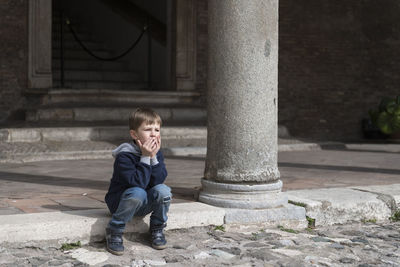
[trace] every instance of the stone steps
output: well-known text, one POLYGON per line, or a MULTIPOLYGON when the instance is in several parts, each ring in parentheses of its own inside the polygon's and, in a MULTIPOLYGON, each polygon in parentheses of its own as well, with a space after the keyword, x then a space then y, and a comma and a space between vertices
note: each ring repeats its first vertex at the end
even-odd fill
MULTIPOLYGON (((111 150, 121 143, 130 141, 128 126, 109 126, 73 127, 71 124, 70 127, 40 127, 10 128, 0 128, 0 163, 12 162, 16 163, 55 160, 99 159, 106 159, 111 158, 111 150)), ((204 157, 206 153, 207 141, 207 130, 205 126, 162 126, 162 147, 164 155, 169 156, 199 156, 204 157)), ((315 150, 321 149, 319 145, 314 143, 307 143, 297 140, 288 138, 286 127, 278 127, 279 142, 278 151, 315 150)))
MULTIPOLYGON (((37 127, 15 128, 0 128, 0 142, 14 143, 19 142, 59 142, 82 141, 117 141, 129 139, 128 125, 110 126, 99 126, 83 127, 37 127)), ((195 146, 204 145, 207 135, 207 131, 205 126, 163 126, 162 129, 163 145, 171 144, 171 146, 175 146, 176 142, 171 140, 183 141, 188 140, 201 140, 201 143, 191 144, 195 146)), ((184 144, 180 146, 189 146, 189 144, 184 144)))
POLYGON ((196 103, 198 98, 200 97, 200 93, 187 91, 180 92, 176 91, 152 91, 150 95, 148 91, 108 90, 110 89, 88 89, 84 90, 80 89, 59 89, 55 90, 51 90, 41 98, 40 105, 49 105, 63 103, 87 103, 91 102, 96 103, 118 103, 119 105, 124 104, 149 105, 155 106, 166 105, 185 105, 198 106, 196 103))
MULTIPOLYGON (((43 106, 39 108, 26 111, 26 121, 85 121, 89 122, 96 121, 117 121, 124 122, 128 121, 129 114, 138 107, 143 105, 117 106, 107 106, 103 105, 95 106, 73 106, 43 106)), ((153 109, 163 118, 163 121, 170 123, 174 122, 176 123, 183 122, 202 123, 204 126, 206 119, 206 112, 203 108, 193 107, 161 107, 153 109)))
MULTIPOLYGON (((128 126, 95 126, 93 127, 58 127, 52 128, 48 127, 38 128, 12 128, 0 129, 0 162, 28 162, 50 160, 94 159, 111 158, 111 150, 121 143, 130 141, 128 126)), ((166 126, 162 128, 162 146, 165 155, 199 155, 204 155, 205 151, 207 134, 206 127, 172 127, 166 126)))

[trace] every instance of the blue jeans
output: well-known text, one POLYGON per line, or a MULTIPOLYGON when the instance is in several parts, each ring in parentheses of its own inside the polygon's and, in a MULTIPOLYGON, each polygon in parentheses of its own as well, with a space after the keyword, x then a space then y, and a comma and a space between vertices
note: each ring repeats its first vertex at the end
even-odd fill
POLYGON ((113 232, 123 233, 126 223, 130 221, 135 216, 144 216, 152 212, 150 219, 150 227, 155 226, 160 226, 166 223, 168 218, 167 213, 169 209, 170 203, 172 197, 170 188, 164 184, 159 184, 147 190, 137 187, 128 188, 128 189, 124 191, 121 197, 119 205, 115 213, 113 214, 108 226, 113 232))

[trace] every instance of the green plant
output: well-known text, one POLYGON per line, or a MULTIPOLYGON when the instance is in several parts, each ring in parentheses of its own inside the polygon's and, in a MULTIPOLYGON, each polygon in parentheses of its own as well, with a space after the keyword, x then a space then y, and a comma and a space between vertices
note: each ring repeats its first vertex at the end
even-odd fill
POLYGON ((390 218, 391 221, 400 221, 400 210, 398 210, 395 212, 394 213, 390 218))
POLYGON ((81 243, 82 242, 78 241, 74 243, 66 243, 62 244, 61 248, 59 248, 63 251, 79 248, 81 247, 81 243))
POLYGON ((226 231, 224 226, 222 225, 218 226, 215 226, 214 230, 217 230, 225 232, 226 231))
POLYGON ((288 200, 288 203, 294 205, 306 208, 308 206, 304 203, 298 202, 290 200, 288 200))
POLYGON ((386 97, 381 100, 378 110, 370 110, 369 113, 372 123, 378 127, 382 133, 389 135, 394 133, 400 131, 400 96, 395 97, 397 98, 392 98, 386 97))
POLYGON ((308 216, 306 216, 306 218, 308 222, 308 228, 313 229, 315 228, 315 219, 308 216))
POLYGON ((365 219, 365 218, 361 220, 361 222, 366 223, 376 223, 377 222, 376 218, 369 219, 365 219))
POLYGON ((282 227, 284 226, 279 225, 276 227, 282 231, 288 232, 291 233, 295 233, 295 234, 299 233, 299 232, 293 229, 282 227))

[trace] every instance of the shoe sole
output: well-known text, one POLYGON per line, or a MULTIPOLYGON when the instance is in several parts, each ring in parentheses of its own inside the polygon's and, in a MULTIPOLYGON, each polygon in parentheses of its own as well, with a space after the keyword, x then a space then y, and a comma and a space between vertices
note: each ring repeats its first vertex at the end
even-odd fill
POLYGON ((168 246, 164 245, 156 246, 157 245, 152 245, 153 248, 158 250, 162 250, 166 248, 168 246))
POLYGON ((106 248, 108 252, 110 252, 112 254, 119 256, 123 255, 124 251, 114 251, 108 248, 106 248))

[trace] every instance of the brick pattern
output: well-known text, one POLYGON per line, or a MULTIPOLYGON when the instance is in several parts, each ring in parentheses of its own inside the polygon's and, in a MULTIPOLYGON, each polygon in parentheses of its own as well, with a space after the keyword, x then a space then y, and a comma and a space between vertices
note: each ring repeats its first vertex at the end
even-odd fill
POLYGON ((0 122, 5 119, 24 104, 24 98, 21 93, 27 86, 27 69, 28 51, 27 53, 28 43, 27 25, 28 17, 28 0, 2 0, 0 6, 0 80, 0 122))
MULTIPOLYGON (((400 6, 396 0, 375 1, 371 0, 362 1, 352 0, 338 3, 334 0, 321 1, 317 0, 306 1, 280 0, 279 13, 279 115, 279 124, 286 126, 291 134, 298 137, 326 140, 350 140, 362 138, 361 120, 368 117, 368 110, 376 107, 383 96, 394 96, 399 94, 400 65, 398 61, 400 54, 400 22, 398 18, 400 6)), ((207 24, 206 0, 200 0, 198 4, 198 55, 198 89, 206 88, 207 47, 206 22, 207 24)))
POLYGON ((322 139, 356 139, 362 137, 361 126, 361 119, 368 116, 368 110, 377 106, 383 95, 394 96, 399 93, 400 67, 399 61, 400 23, 398 17, 400 6, 396 0, 375 1, 371 0, 361 1, 354 0, 339 2, 332 0, 323 1, 315 0, 308 1, 280 0, 279 73, 279 123, 286 126, 291 134, 300 137, 322 139))

